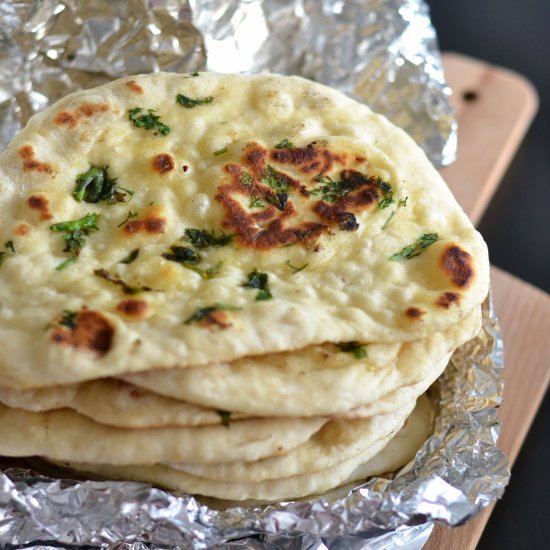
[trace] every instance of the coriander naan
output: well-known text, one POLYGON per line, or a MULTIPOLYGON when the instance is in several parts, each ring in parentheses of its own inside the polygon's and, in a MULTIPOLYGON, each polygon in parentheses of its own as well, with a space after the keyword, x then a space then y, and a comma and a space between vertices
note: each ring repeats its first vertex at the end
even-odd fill
POLYGON ((1 384, 18 389, 35 388, 160 368, 205 365, 255 355, 289 351, 327 342, 363 342, 402 343, 426 338, 460 322, 481 303, 487 292, 489 267, 486 246, 424 154, 405 133, 363 105, 331 89, 297 77, 201 74, 197 76, 157 74, 136 76, 68 96, 32 118, 0 157, 0 244, 5 242, 0 269, 0 339, 4 348, 0 363, 1 384))

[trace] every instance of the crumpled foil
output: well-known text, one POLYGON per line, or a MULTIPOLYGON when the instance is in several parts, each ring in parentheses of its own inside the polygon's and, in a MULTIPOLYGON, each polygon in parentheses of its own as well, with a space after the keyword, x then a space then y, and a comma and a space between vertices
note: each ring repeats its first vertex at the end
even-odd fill
MULTIPOLYGON (((438 166, 452 162, 456 147, 456 125, 449 106, 434 34, 425 3, 420 0, 244 0, 231 2, 223 0, 28 0, 0 1, 0 147, 6 144, 31 115, 68 93, 129 74, 162 70, 185 72, 200 70, 255 72, 267 70, 288 74, 299 74, 333 86, 365 102, 407 130, 438 166)), ((10 468, 0 475, 0 546, 44 549, 67 545, 137 550, 173 548, 274 549, 418 549, 426 541, 436 520, 453 526, 464 522, 501 495, 509 477, 505 456, 494 446, 500 429, 496 411, 502 395, 502 343, 494 313, 486 303, 481 336, 459 350, 434 390, 440 407, 434 432, 412 462, 393 477, 375 478, 343 495, 253 508, 211 509, 194 499, 131 482, 104 482, 51 479, 29 470, 10 468)))
POLYGON ((51 479, 31 471, 12 468, 0 475, 0 543, 10 543, 16 547, 36 541, 34 548, 44 548, 55 543, 112 547, 118 550, 137 550, 175 548, 246 550, 397 549, 418 549, 427 540, 435 521, 450 525, 462 524, 500 496, 510 477, 506 457, 496 446, 500 426, 497 411, 502 395, 503 354, 501 337, 494 312, 488 300, 483 307, 483 328, 478 336, 455 352, 448 367, 432 389, 432 398, 439 408, 433 434, 417 453, 415 459, 393 476, 375 478, 340 495, 266 506, 230 508, 222 511, 212 509, 190 496, 180 496, 139 483, 83 481, 51 479))
POLYGON ((300 75, 331 86, 367 103, 373 110, 384 114, 413 137, 436 166, 449 165, 456 156, 456 123, 448 99, 450 92, 444 81, 435 33, 430 21, 427 5, 421 0, 88 0, 0 0, 0 150, 4 147, 31 115, 71 92, 95 86, 126 75, 159 71, 191 72, 205 69, 220 72, 274 72, 300 75))

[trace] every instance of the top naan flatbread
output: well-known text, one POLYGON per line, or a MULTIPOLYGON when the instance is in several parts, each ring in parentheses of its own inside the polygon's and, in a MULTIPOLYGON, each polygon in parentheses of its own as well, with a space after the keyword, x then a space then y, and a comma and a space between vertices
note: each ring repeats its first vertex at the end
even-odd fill
POLYGON ((46 386, 162 367, 201 365, 245 356, 292 350, 327 341, 405 342, 420 339, 455 324, 482 302, 488 290, 488 263, 486 246, 423 153, 405 133, 360 104, 331 89, 297 77, 200 74, 196 76, 157 74, 128 78, 69 96, 33 117, 0 157, 0 246, 4 246, 0 271, 0 340, 4 346, 0 366, 2 384, 18 388, 46 386))

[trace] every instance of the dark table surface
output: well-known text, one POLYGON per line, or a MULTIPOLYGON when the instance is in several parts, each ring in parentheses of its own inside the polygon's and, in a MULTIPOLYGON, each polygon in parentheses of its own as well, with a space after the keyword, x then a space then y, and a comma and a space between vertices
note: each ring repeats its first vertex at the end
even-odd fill
MULTIPOLYGON (((489 246, 492 263, 550 293, 550 67, 548 61, 550 50, 550 0, 428 0, 434 25, 437 31, 441 50, 463 53, 521 73, 536 86, 540 100, 539 112, 479 226, 489 246)), ((496 506, 478 546, 479 550, 550 550, 550 395, 547 395, 512 470, 512 479, 503 498, 496 506)))

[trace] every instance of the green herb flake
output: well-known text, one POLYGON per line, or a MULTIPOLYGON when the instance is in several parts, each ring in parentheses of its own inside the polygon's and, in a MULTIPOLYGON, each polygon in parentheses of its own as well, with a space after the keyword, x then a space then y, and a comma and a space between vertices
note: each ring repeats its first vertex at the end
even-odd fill
POLYGON ((216 157, 217 156, 227 153, 228 150, 227 147, 223 147, 223 148, 213 151, 213 153, 216 157))
POLYGON ((271 187, 275 192, 280 193, 287 193, 289 189, 289 183, 285 177, 281 174, 276 171, 271 165, 267 165, 266 171, 264 176, 261 181, 271 187))
POLYGON ((253 195, 250 199, 248 207, 251 209, 255 208, 258 209, 264 208, 265 205, 261 202, 260 197, 254 196, 253 195))
POLYGON ((138 257, 140 252, 139 248, 132 250, 128 255, 118 262, 121 263, 126 264, 130 264, 135 261, 138 257))
POLYGON ((121 279, 117 277, 110 275, 106 269, 97 269, 93 271, 95 275, 108 281, 120 287, 124 294, 134 295, 139 293, 144 292, 152 291, 153 289, 149 287, 141 286, 131 286, 126 283, 121 279))
POLYGON ((119 228, 125 225, 129 220, 138 216, 138 212, 135 212, 129 211, 126 219, 121 222, 121 223, 116 226, 119 227, 119 228))
POLYGON ((336 344, 336 346, 340 351, 353 354, 355 358, 360 359, 367 357, 367 350, 365 346, 360 344, 354 340, 350 342, 345 342, 336 344))
POLYGON ((241 284, 242 287, 252 289, 257 289, 256 301, 263 301, 268 300, 273 298, 273 297, 269 289, 268 280, 268 274, 260 272, 255 268, 252 272, 248 273, 247 277, 247 281, 241 284))
POLYGON ((217 412, 221 419, 222 425, 223 425, 228 428, 229 428, 232 413, 228 411, 222 410, 218 410, 215 412, 217 412))
POLYGON ((199 322, 205 320, 209 320, 215 324, 221 324, 213 317, 213 313, 220 311, 237 311, 241 309, 237 307, 231 306, 221 303, 215 303, 214 305, 196 309, 194 313, 188 318, 184 322, 184 324, 190 324, 194 322, 199 322))
POLYGON ((68 310, 63 310, 58 324, 66 327, 73 331, 77 325, 76 321, 78 313, 68 310))
POLYGON ((368 178, 362 174, 356 173, 354 176, 342 181, 334 181, 331 177, 320 174, 313 178, 316 182, 321 183, 322 185, 310 191, 310 195, 320 197, 323 201, 331 203, 343 198, 348 194, 354 191, 362 185, 368 183, 368 178))
POLYGON ((174 245, 169 248, 171 252, 163 253, 162 257, 170 261, 185 264, 193 265, 198 264, 201 260, 201 255, 192 248, 188 247, 174 245))
POLYGON ((207 104, 212 103, 214 97, 210 96, 199 98, 191 98, 181 94, 177 94, 176 99, 176 103, 186 108, 193 108, 199 105, 207 104))
POLYGON ((150 130, 150 129, 155 130, 154 135, 162 134, 164 137, 170 133, 170 127, 160 121, 160 116, 153 114, 157 111, 154 109, 148 109, 146 113, 142 114, 143 109, 139 107, 128 110, 129 120, 131 120, 135 127, 150 130))
POLYGON ((64 232, 63 238, 67 246, 62 250, 71 254, 69 258, 61 264, 56 267, 56 270, 63 270, 76 261, 85 242, 84 236, 86 236, 91 232, 99 229, 97 223, 101 216, 98 214, 89 213, 81 219, 57 223, 50 226, 50 230, 57 232, 64 232))
POLYGON ((293 272, 292 274, 294 275, 305 269, 307 266, 308 268, 309 263, 306 263, 299 267, 296 267, 291 264, 289 260, 287 260, 286 265, 291 268, 293 272))
POLYGON ((438 234, 436 233, 421 234, 414 243, 405 247, 399 252, 392 255, 389 259, 392 261, 399 261, 405 259, 409 259, 419 255, 422 251, 434 243, 439 240, 438 234))
POLYGON ((195 71, 189 74, 190 77, 196 77, 200 76, 198 71, 195 71))
POLYGON ((407 203, 409 197, 408 196, 404 198, 406 199, 400 199, 398 202, 398 207, 404 207, 408 204, 407 203))
POLYGON ((204 279, 210 279, 218 276, 220 272, 223 265, 223 261, 219 261, 212 267, 204 269, 197 266, 193 264, 182 263, 183 266, 200 275, 204 279))
POLYGON ((240 177, 240 181, 243 185, 248 186, 249 186, 254 182, 254 178, 251 174, 247 172, 243 172, 241 176, 240 177))
MULTIPOLYGON (((385 230, 393 218, 397 210, 393 210, 380 229, 385 230)), ((399 208, 407 206, 408 196, 404 198, 406 199, 400 199, 397 204, 398 209, 399 208)))
POLYGON ((234 235, 229 235, 220 230, 220 236, 216 236, 214 230, 211 231, 193 228, 186 228, 183 239, 192 244, 195 248, 202 249, 210 246, 221 247, 230 243, 234 237, 234 235))
POLYGON ((379 199, 378 204, 379 209, 384 209, 388 207, 394 203, 393 195, 393 191, 391 185, 383 180, 378 176, 377 183, 378 187, 382 190, 382 197, 379 199))
POLYGON ((84 201, 90 203, 96 203, 104 199, 109 204, 114 204, 118 202, 125 202, 128 196, 131 201, 135 192, 116 185, 117 179, 109 178, 107 172, 108 166, 100 168, 90 164, 90 168, 85 172, 78 175, 76 179, 76 185, 73 191, 73 196, 77 202, 84 201))
POLYGON ((285 138, 280 142, 275 145, 276 150, 277 149, 281 149, 290 148, 294 147, 293 143, 292 143, 286 138, 285 138))
POLYGON ((384 231, 393 218, 395 214, 395 211, 392 211, 389 216, 384 223, 381 228, 384 231))
POLYGON ((0 251, 0 266, 2 265, 8 254, 11 255, 15 254, 15 249, 14 244, 12 240, 8 240, 4 245, 5 248, 11 252, 7 253, 9 252, 0 251))

